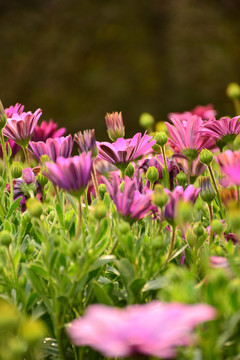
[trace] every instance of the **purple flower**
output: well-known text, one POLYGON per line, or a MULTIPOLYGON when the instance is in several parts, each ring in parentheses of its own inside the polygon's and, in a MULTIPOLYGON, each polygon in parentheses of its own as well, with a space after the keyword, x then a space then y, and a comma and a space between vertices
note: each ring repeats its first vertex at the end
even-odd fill
POLYGON ((151 212, 154 208, 151 202, 152 192, 148 189, 144 189, 145 193, 140 193, 136 188, 136 184, 135 180, 131 180, 129 177, 125 177, 124 182, 124 188, 122 192, 120 189, 120 180, 117 175, 113 174, 113 179, 111 185, 107 179, 103 179, 107 187, 107 189, 118 211, 126 218, 132 221, 133 220, 141 219, 151 212))
POLYGON ((145 133, 142 137, 141 133, 137 133, 132 139, 128 139, 118 138, 116 142, 112 143, 106 142, 101 143, 97 142, 97 146, 99 151, 98 156, 99 157, 120 168, 125 167, 126 168, 129 163, 134 160, 140 157, 140 156, 148 154, 151 150, 152 146, 155 144, 156 140, 150 140, 153 138, 145 133))
POLYGON ((3 130, 3 135, 11 139, 17 143, 19 145, 25 148, 26 148, 32 136, 35 127, 42 113, 42 109, 37 109, 33 115, 31 112, 22 112, 21 114, 15 113, 12 114, 11 118, 7 118, 7 123, 4 129, 3 130))
POLYGON ((19 115, 21 115, 23 113, 24 109, 24 105, 19 104, 21 103, 17 103, 13 106, 12 104, 9 108, 5 108, 5 113, 7 117, 8 118, 12 118, 12 115, 16 113, 19 115))
POLYGON ((201 190, 196 188, 192 185, 189 185, 184 191, 182 187, 183 186, 178 186, 173 190, 175 191, 171 192, 167 189, 165 189, 169 197, 169 200, 165 208, 165 217, 169 222, 173 222, 177 214, 177 206, 180 200, 187 202, 189 201, 193 203, 195 202, 198 195, 200 191, 201 190))
POLYGON ((52 163, 48 162, 45 163, 46 170, 42 173, 57 186, 64 189, 70 193, 75 196, 81 196, 88 184, 90 177, 92 169, 92 163, 91 152, 88 153, 83 153, 78 156, 74 156, 73 158, 67 158, 59 157, 56 159, 56 163, 52 163))
POLYGON ((119 138, 123 138, 125 134, 125 128, 123 122, 122 116, 122 112, 118 113, 119 112, 115 112, 111 113, 107 113, 105 117, 106 125, 109 138, 113 141, 115 141, 119 138))
POLYGON ((76 142, 81 153, 84 152, 90 152, 88 151, 96 152, 96 145, 95 130, 93 129, 91 130, 84 130, 83 133, 81 131, 75 134, 74 137, 74 141, 76 142))
POLYGON ((226 258, 225 257, 217 256, 211 256, 210 259, 210 264, 212 268, 229 268, 229 264, 226 258))
POLYGON ((46 154, 53 162, 56 162, 57 157, 62 157, 66 158, 70 157, 72 151, 73 145, 72 135, 68 135, 67 137, 63 137, 52 139, 51 138, 47 139, 46 143, 42 142, 43 141, 35 142, 31 141, 29 144, 35 157, 40 163, 40 160, 41 156, 46 154))
POLYGON ((50 119, 49 122, 45 121, 42 121, 41 124, 36 126, 32 137, 32 141, 38 142, 39 141, 47 142, 45 141, 49 138, 57 138, 61 137, 65 134, 66 130, 66 128, 59 128, 58 130, 58 124, 52 121, 54 120, 50 119))
POLYGON ((137 354, 143 354, 166 359, 176 357, 176 347, 190 345, 192 338, 192 332, 197 325, 203 322, 211 320, 215 318, 216 313, 214 308, 208 305, 203 304, 189 305, 178 303, 163 303, 154 301, 147 304, 141 305, 132 305, 122 309, 98 304, 89 306, 83 317, 73 321, 68 327, 67 331, 73 343, 79 346, 90 346, 107 356, 112 358, 119 357, 128 357, 137 354))

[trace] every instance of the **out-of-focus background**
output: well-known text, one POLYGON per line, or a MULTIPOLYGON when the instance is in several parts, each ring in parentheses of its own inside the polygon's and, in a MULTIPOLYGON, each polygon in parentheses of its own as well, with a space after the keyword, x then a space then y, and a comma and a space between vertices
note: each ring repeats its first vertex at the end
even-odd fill
POLYGON ((52 118, 62 126, 66 126, 71 133, 88 128, 96 128, 97 139, 106 139, 105 123, 104 119, 106 112, 118 111, 122 110, 128 136, 139 130, 138 119, 142 112, 151 112, 157 121, 166 119, 169 112, 179 112, 193 108, 198 104, 205 105, 211 102, 222 116, 228 113, 234 115, 232 104, 225 94, 226 85, 231 81, 240 81, 240 0, 234 0, 101 0, 0 0, 0 97, 6 107, 17 102, 25 104, 25 109, 34 111, 40 106, 43 110, 42 120, 52 118))

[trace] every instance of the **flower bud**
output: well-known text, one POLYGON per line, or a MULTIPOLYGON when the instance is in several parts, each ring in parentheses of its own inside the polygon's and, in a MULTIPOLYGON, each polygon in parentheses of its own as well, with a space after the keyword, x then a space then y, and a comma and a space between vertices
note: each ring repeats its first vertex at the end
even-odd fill
POLYGON ((122 235, 126 235, 130 230, 130 226, 129 223, 125 222, 126 221, 121 221, 119 225, 118 224, 118 229, 122 235))
POLYGON ((154 205, 160 208, 162 208, 167 204, 168 200, 168 196, 166 192, 165 192, 163 187, 159 184, 155 186, 154 191, 152 198, 152 201, 154 205))
POLYGON ((42 203, 35 198, 31 198, 27 200, 27 208, 31 215, 32 216, 37 218, 41 218, 40 217, 43 211, 42 203))
POLYGON ((0 315, 1 313, 0 320, 0 329, 4 331, 5 333, 9 329, 16 327, 16 324, 17 326, 19 320, 17 311, 16 310, 13 305, 12 305, 5 300, 1 298, 0 301, 0 315))
POLYGON ((155 154, 161 154, 162 153, 161 148, 156 142, 152 147, 153 150, 155 154))
POLYGON ((93 214, 96 219, 100 221, 102 218, 106 217, 107 209, 107 208, 105 204, 102 200, 99 200, 94 206, 92 212, 93 210, 93 214))
POLYGON ((5 126, 7 122, 7 116, 6 116, 4 108, 2 103, 0 99, 0 130, 2 130, 5 126))
POLYGON ((211 203, 214 199, 216 195, 216 194, 213 188, 209 178, 203 178, 201 182, 201 188, 200 195, 203 201, 210 205, 211 203))
POLYGON ((107 113, 105 117, 106 124, 107 128, 107 132, 109 137, 112 141, 116 141, 119 138, 123 138, 125 135, 125 128, 123 122, 122 116, 122 112, 115 112, 111 113, 107 113))
POLYGON ((155 184, 153 183, 159 178, 159 174, 157 168, 153 166, 150 166, 147 171, 146 173, 146 177, 148 181, 149 180, 151 184, 155 184))
POLYGON ((224 229, 224 225, 220 220, 216 219, 215 218, 212 222, 212 230, 215 234, 220 235, 222 234, 224 229))
POLYGON ((44 324, 39 320, 28 320, 24 322, 21 327, 21 333, 22 337, 28 344, 33 345, 42 339, 43 339, 44 336, 46 331, 44 324))
POLYGON ((207 149, 202 149, 202 150, 199 157, 200 162, 208 166, 210 165, 213 159, 213 155, 212 152, 207 149))
POLYGON ((135 170, 133 165, 131 164, 133 163, 129 163, 126 169, 126 175, 130 178, 132 178, 135 170))
POLYGON ((240 98, 240 87, 238 83, 232 82, 233 83, 228 84, 226 91, 228 97, 232 99, 236 99, 240 98))
POLYGON ((197 222, 199 223, 195 223, 193 229, 193 233, 198 237, 202 236, 204 233, 204 228, 201 223, 202 222, 197 222))
POLYGON ((177 222, 180 224, 191 222, 193 214, 193 205, 191 202, 187 202, 185 201, 181 200, 178 202, 177 209, 177 222))
POLYGON ((154 122, 155 122, 154 117, 150 114, 145 112, 141 114, 139 121, 140 126, 148 130, 153 128, 154 122))
POLYGON ((157 144, 162 147, 167 143, 168 139, 168 138, 165 132, 158 132, 154 137, 156 141, 157 144))
POLYGON ((21 177, 22 175, 23 166, 19 163, 21 162, 13 162, 11 168, 11 173, 13 178, 16 179, 21 177))
POLYGON ((160 121, 158 122, 157 122, 155 127, 157 132, 163 132, 167 133, 167 131, 168 131, 164 121, 160 121))
POLYGON ((27 169, 23 169, 22 172, 22 177, 25 183, 29 184, 33 182, 34 182, 35 178, 35 176, 31 168, 25 168, 27 169))
POLYGON ((49 156, 45 154, 40 157, 40 161, 41 165, 44 165, 46 161, 47 162, 51 161, 52 160, 48 157, 49 156))
POLYGON ((48 183, 48 178, 46 177, 40 172, 37 177, 37 180, 39 184, 43 187, 48 183))
POLYGON ((6 230, 2 230, 0 233, 0 244, 7 247, 11 244, 12 240, 12 236, 11 233, 6 230))
POLYGON ((178 181, 179 185, 180 185, 184 187, 187 182, 187 175, 182 171, 180 171, 176 176, 176 180, 178 181))
POLYGON ((106 191, 107 191, 106 186, 105 184, 100 184, 98 187, 100 197, 103 201, 106 191))

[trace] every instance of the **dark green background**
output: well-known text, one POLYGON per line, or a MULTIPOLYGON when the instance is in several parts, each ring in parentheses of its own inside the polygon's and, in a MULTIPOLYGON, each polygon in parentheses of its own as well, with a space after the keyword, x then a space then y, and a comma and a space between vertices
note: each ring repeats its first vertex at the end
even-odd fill
POLYGON ((106 138, 104 117, 106 112, 122 110, 127 129, 127 135, 132 135, 138 128, 138 120, 140 113, 146 111, 152 113, 157 120, 165 119, 168 112, 188 110, 198 104, 213 103, 222 115, 229 113, 233 115, 232 103, 226 98, 225 89, 228 82, 240 80, 240 0, 79 0, 26 0, 22 1, 0 0, 0 96, 5 106, 18 102, 25 104, 27 110, 34 110, 40 106, 43 110, 43 118, 52 118, 73 132, 87 128, 95 128, 99 139, 106 138))

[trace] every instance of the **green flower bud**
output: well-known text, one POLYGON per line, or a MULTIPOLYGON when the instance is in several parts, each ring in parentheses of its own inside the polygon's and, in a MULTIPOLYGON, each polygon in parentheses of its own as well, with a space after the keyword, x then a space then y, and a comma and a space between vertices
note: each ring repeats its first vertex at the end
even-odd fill
POLYGON ((167 204, 168 200, 168 196, 166 192, 165 192, 163 187, 159 184, 155 186, 154 191, 152 198, 152 201, 154 205, 160 208, 162 208, 167 204))
POLYGON ((99 200, 93 207, 93 214, 96 219, 100 221, 102 218, 106 217, 107 209, 106 205, 105 204, 102 200, 99 200))
POLYGON ((43 187, 48 183, 48 178, 46 177, 40 172, 37 177, 37 180, 39 184, 43 187))
POLYGON ((215 218, 212 222, 212 228, 213 232, 217 234, 217 235, 221 235, 222 234, 224 229, 224 225, 220 220, 216 219, 215 218))
POLYGON ((159 178, 159 174, 157 168, 153 166, 150 166, 147 171, 146 173, 146 177, 148 181, 149 180, 151 184, 155 184, 153 183, 159 178))
POLYGON ((51 210, 47 218, 47 219, 49 222, 53 222, 56 215, 56 213, 53 209, 52 212, 51 210))
POLYGON ((181 171, 177 174, 176 179, 178 181, 179 185, 184 186, 187 182, 187 175, 182 171, 181 171))
POLYGON ((13 305, 12 305, 5 300, 4 299, 0 299, 0 315, 1 313, 0 320, 0 329, 5 331, 6 333, 7 329, 10 329, 15 328, 18 323, 19 320, 17 311, 16 310, 13 305))
POLYGON ((200 195, 203 201, 210 205, 211 203, 214 199, 216 195, 216 194, 213 188, 209 178, 203 178, 201 182, 201 188, 200 195))
POLYGON ((126 170, 126 175, 130 178, 132 178, 135 170, 133 165, 131 164, 133 163, 129 163, 126 170))
POLYGON ((2 130, 5 126, 7 122, 7 116, 6 116, 4 108, 2 103, 0 99, 0 129, 2 130))
POLYGON ((192 221, 193 211, 193 205, 191 202, 179 201, 177 208, 177 223, 182 224, 187 223, 192 221))
POLYGON ((118 224, 118 228, 119 232, 123 235, 125 235, 130 231, 130 227, 129 223, 125 222, 126 221, 121 221, 119 225, 118 224))
POLYGON ((165 132, 158 132, 154 137, 156 141, 157 144, 162 147, 167 143, 168 139, 168 138, 165 132))
POLYGON ((100 197, 103 201, 104 197, 104 196, 106 192, 107 191, 106 186, 105 184, 100 184, 98 188, 100 197))
POLYGON ((155 121, 153 116, 150 114, 145 112, 141 114, 139 121, 140 126, 146 129, 150 129, 153 128, 154 124, 155 121))
POLYGON ((161 148, 156 142, 152 147, 153 150, 155 154, 161 154, 162 150, 161 152, 161 148))
POLYGON ((29 200, 28 198, 26 205, 27 203, 27 208, 32 217, 40 218, 41 215, 43 211, 42 203, 35 198, 30 198, 29 200))
POLYGON ((232 82, 233 83, 228 84, 226 91, 228 97, 232 99, 236 99, 240 98, 240 87, 238 83, 232 82))
POLYGON ((201 223, 202 222, 197 222, 199 223, 195 223, 193 229, 193 233, 198 237, 202 236, 203 235, 205 230, 201 223))
POLYGON ((23 166, 22 166, 20 162, 13 162, 11 168, 11 173, 14 179, 20 178, 22 175, 23 166))
POLYGON ((22 324, 20 334, 21 332, 22 337, 28 344, 33 345, 37 343, 38 341, 42 340, 46 332, 46 330, 44 324, 39 320, 34 320, 34 321, 29 319, 22 324))
POLYGON ((31 243, 29 243, 26 250, 27 254, 29 254, 29 255, 34 253, 35 249, 35 246, 31 243))
POLYGON ((40 157, 40 161, 41 165, 44 165, 46 161, 47 162, 51 161, 51 159, 45 154, 40 157))
POLYGON ((208 166, 210 165, 213 159, 213 155, 212 152, 207 149, 203 149, 200 154, 199 158, 200 162, 208 166))
POLYGON ((12 240, 12 236, 11 233, 5 230, 2 230, 0 233, 0 244, 7 247, 11 244, 12 240))

